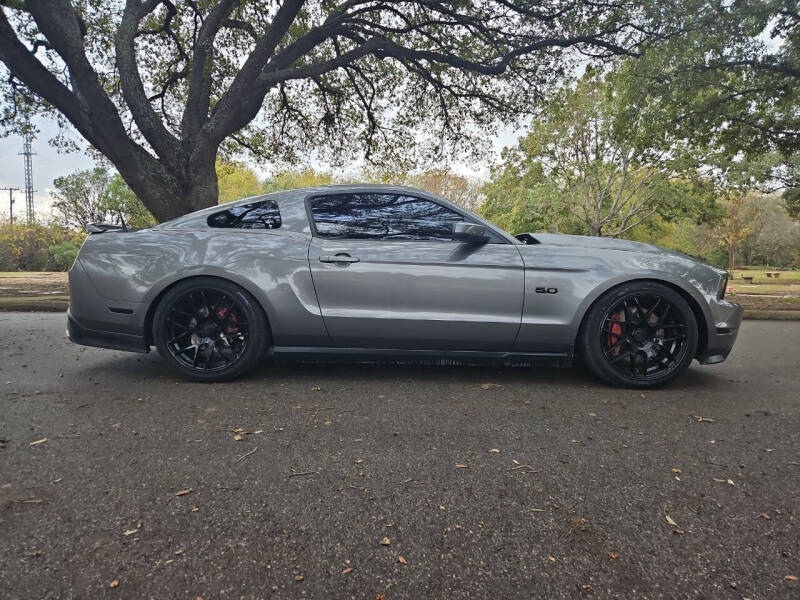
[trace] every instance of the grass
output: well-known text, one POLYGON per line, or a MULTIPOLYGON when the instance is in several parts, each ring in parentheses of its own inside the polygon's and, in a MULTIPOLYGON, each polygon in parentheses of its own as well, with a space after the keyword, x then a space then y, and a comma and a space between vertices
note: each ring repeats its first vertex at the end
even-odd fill
POLYGON ((27 277, 31 277, 36 278, 50 276, 60 276, 67 277, 67 272, 32 271, 14 271, 10 272, 4 271, 0 271, 0 277, 10 277, 14 278, 27 277))

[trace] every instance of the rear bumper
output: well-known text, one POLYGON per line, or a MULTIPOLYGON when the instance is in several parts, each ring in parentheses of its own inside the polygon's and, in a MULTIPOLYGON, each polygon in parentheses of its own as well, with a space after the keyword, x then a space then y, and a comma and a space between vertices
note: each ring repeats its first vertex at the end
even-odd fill
POLYGON ((737 304, 715 298, 709 301, 712 318, 708 328, 708 338, 705 351, 696 357, 701 364, 715 364, 723 362, 729 355, 739 332, 744 310, 737 304))
POLYGON ((81 325, 68 309, 67 314, 67 335, 72 342, 81 345, 142 353, 149 352, 149 347, 142 336, 115 332, 94 330, 81 325))

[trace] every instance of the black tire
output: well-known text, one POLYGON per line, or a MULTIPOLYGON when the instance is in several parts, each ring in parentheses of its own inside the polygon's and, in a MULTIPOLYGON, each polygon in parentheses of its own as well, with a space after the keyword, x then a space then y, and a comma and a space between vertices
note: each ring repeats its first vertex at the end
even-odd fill
POLYGON ((163 296, 154 312, 153 325, 154 341, 160 355, 175 372, 193 381, 214 382, 231 380, 252 369, 259 361, 270 342, 269 328, 264 313, 252 295, 237 285, 225 280, 212 277, 197 277, 178 283, 163 296))
POLYGON ((661 385, 675 378, 688 368, 696 353, 698 342, 698 327, 694 313, 685 299, 676 291, 659 283, 642 281, 620 285, 599 298, 589 309, 579 342, 579 349, 584 363, 597 377, 613 385, 632 388, 649 388, 661 385))

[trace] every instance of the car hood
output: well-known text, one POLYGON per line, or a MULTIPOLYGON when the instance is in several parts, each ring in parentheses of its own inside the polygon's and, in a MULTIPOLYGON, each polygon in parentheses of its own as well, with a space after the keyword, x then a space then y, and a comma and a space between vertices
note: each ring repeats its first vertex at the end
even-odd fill
POLYGON ((543 245, 573 247, 591 249, 602 249, 649 253, 686 258, 697 262, 697 259, 676 251, 645 243, 634 241, 603 237, 586 236, 545 233, 529 233, 528 235, 543 245))

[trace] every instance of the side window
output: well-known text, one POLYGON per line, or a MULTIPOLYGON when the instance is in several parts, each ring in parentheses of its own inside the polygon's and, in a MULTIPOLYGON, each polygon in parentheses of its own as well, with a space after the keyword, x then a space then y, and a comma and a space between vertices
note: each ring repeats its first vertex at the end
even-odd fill
POLYGON ((234 206, 226 210, 215 213, 208 217, 207 222, 210 227, 219 228, 264 229, 278 229, 281 225, 281 217, 277 203, 272 200, 265 200, 249 204, 234 206))
POLYGON ((425 240, 452 241, 452 224, 466 220, 464 216, 435 202, 414 197, 394 194, 337 194, 313 198, 310 203, 312 215, 317 233, 320 237, 335 238, 401 240, 425 240))

